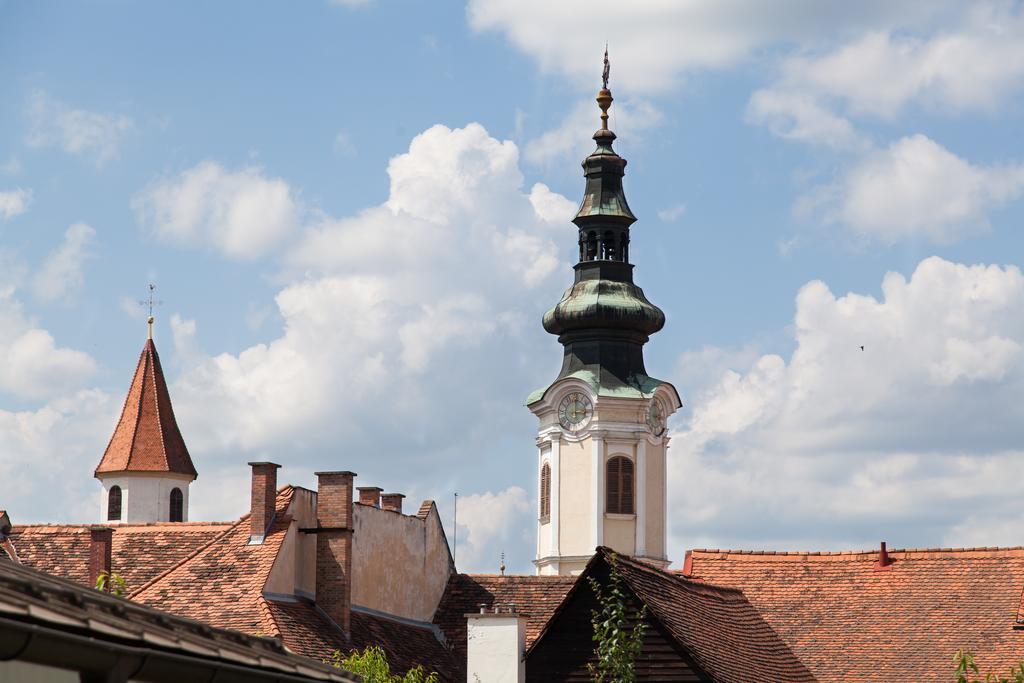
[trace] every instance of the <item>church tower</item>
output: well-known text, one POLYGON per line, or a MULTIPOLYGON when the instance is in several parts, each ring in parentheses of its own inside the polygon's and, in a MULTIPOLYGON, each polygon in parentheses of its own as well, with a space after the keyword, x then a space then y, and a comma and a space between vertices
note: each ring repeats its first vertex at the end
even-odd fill
POLYGON ((103 486, 100 521, 108 524, 188 521, 189 484, 198 476, 176 422, 161 364, 152 336, 153 317, 149 316, 149 336, 144 346, 119 420, 109 443, 94 474, 103 486))
POLYGON ((574 266, 575 279, 558 304, 544 315, 543 325, 564 347, 563 365, 555 381, 528 397, 526 404, 539 419, 538 445, 539 511, 536 566, 538 574, 578 574, 600 544, 665 568, 669 563, 666 554, 666 419, 682 405, 675 387, 646 374, 642 346, 665 325, 665 313, 649 302, 640 288, 633 283, 633 265, 629 263, 630 227, 636 220, 626 201, 622 185, 626 161, 611 148, 616 136, 608 127, 608 110, 613 100, 607 85, 608 61, 605 53, 604 86, 596 98, 601 111, 601 128, 592 136, 598 146, 582 163, 586 182, 583 200, 573 221, 579 229, 579 262, 574 266))

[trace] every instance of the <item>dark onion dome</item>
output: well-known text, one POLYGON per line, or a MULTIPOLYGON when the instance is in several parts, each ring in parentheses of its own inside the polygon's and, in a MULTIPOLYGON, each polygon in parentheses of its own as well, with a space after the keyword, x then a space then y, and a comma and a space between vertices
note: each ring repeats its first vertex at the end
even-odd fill
POLYGON ((648 336, 662 330, 666 319, 662 310, 648 301, 640 287, 630 282, 602 279, 588 279, 576 283, 565 292, 561 301, 544 315, 543 324, 546 331, 559 336, 572 332, 596 329, 617 330, 634 333, 645 341, 648 336))
MULTIPOLYGON (((563 365, 555 382, 567 378, 578 379, 590 385, 598 395, 626 397, 650 397, 663 382, 647 375, 641 350, 651 335, 662 329, 666 321, 664 313, 647 299, 642 290, 633 283, 633 265, 629 263, 630 226, 637 221, 622 190, 626 161, 611 147, 617 136, 608 128, 608 110, 613 100, 606 83, 595 98, 601 110, 601 127, 593 136, 597 148, 582 162, 586 184, 581 205, 573 220, 579 230, 579 262, 574 266, 575 280, 560 301, 544 315, 543 324, 546 331, 557 336, 564 349, 563 365)), ((543 397, 550 385, 531 394, 527 401, 528 405, 543 397)))

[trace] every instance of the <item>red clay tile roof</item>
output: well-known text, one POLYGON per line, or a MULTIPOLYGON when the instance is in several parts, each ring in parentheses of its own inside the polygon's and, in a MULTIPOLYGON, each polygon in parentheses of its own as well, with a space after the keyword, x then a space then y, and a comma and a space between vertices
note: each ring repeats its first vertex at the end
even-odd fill
POLYGON ((154 343, 150 338, 144 346, 118 423, 95 473, 100 474, 120 472, 167 472, 185 475, 195 478, 197 474, 175 419, 165 379, 154 343))
POLYGON ((875 567, 878 551, 835 553, 772 553, 694 549, 687 563, 693 578, 740 588, 773 628, 820 681, 850 682, 887 680, 952 681, 952 657, 959 648, 974 650, 982 670, 1004 675, 1024 657, 1024 631, 1015 630, 1024 582, 1024 548, 888 550, 892 564, 882 570, 875 567))
POLYGON ((245 515, 221 535, 172 568, 130 594, 131 598, 157 608, 223 628, 229 628, 253 634, 273 634, 278 628, 263 602, 262 591, 292 519, 285 514, 292 499, 294 488, 285 485, 277 494, 275 520, 261 545, 249 545, 249 515, 245 515))
MULTIPOLYGON (((122 525, 113 526, 111 569, 125 579, 129 591, 138 589, 157 576, 169 569, 230 528, 231 523, 203 523, 187 522, 122 525)), ((27 525, 13 527, 10 537, 22 563, 55 576, 70 579, 84 585, 88 582, 88 574, 90 539, 89 525, 27 525)))
POLYGON ((489 610, 496 604, 505 607, 512 604, 516 611, 527 617, 526 638, 528 647, 541 631, 575 582, 575 577, 511 575, 507 576, 454 574, 450 578, 444 594, 432 621, 442 628, 460 671, 464 671, 466 660, 466 613, 477 612, 483 603, 489 610))

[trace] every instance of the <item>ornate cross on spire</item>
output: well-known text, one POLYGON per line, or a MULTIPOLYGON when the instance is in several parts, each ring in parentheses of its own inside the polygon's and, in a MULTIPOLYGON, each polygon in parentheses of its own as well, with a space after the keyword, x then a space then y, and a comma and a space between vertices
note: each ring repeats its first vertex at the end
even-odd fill
POLYGON ((161 305, 164 302, 155 299, 155 294, 156 284, 151 282, 148 286, 149 294, 147 299, 141 300, 139 301, 139 305, 148 307, 148 317, 147 321, 148 325, 148 338, 152 339, 153 326, 154 320, 153 311, 155 306, 161 305))
POLYGON ((608 89, 608 85, 610 73, 610 63, 608 53, 608 46, 606 42, 606 48, 604 53, 603 70, 602 77, 603 85, 603 89, 608 89))

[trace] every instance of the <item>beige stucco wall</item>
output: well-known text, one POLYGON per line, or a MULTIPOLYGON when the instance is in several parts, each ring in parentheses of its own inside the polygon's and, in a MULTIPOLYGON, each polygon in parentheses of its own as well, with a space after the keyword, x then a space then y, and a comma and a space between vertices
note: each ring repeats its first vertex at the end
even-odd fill
POLYGON ((309 490, 297 487, 294 492, 291 504, 287 512, 292 518, 290 525, 272 569, 264 586, 263 592, 284 595, 299 595, 311 598, 315 597, 316 557, 316 534, 300 533, 299 528, 316 528, 316 494, 309 490))
POLYGON ((591 522, 592 456, 593 442, 589 437, 578 442, 562 441, 560 448, 559 508, 559 517, 560 555, 591 555, 594 550, 591 537, 591 522))
POLYGON ((666 479, 666 446, 663 441, 661 445, 655 446, 648 444, 647 449, 647 477, 646 500, 647 505, 646 522, 646 556, 659 558, 665 556, 666 518, 664 488, 667 484, 666 479))
POLYGON ((430 621, 445 589, 451 570, 449 550, 436 508, 424 519, 355 503, 354 512, 352 603, 356 605, 415 620, 430 621))

